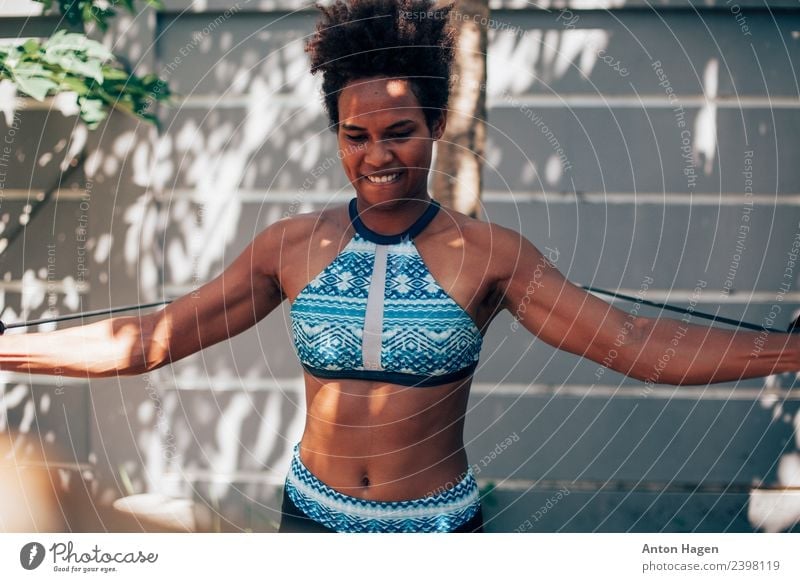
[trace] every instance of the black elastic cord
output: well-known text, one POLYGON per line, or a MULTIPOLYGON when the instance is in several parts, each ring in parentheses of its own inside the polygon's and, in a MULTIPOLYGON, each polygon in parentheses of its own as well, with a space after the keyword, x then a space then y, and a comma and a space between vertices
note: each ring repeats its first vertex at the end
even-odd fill
MULTIPOLYGON (((691 315, 717 322, 758 331, 774 331, 772 329, 730 318, 705 313, 694 310, 691 311, 665 303, 658 303, 618 293, 614 293, 590 286, 582 286, 585 290, 620 298, 634 302, 638 302, 649 306, 658 307, 668 310, 681 313, 690 313, 691 315)), ((800 329, 798 329, 798 321, 800 321, 800 316, 798 319, 794 320, 786 330, 790 333, 797 333, 800 329)))
POLYGON ((0 335, 3 335, 7 329, 31 326, 54 322, 63 321, 100 315, 145 308, 171 303, 175 299, 171 299, 151 303, 96 310, 50 318, 39 319, 22 322, 17 322, 6 325, 0 320, 0 335))
MULTIPOLYGON (((675 312, 688 314, 716 322, 757 331, 776 331, 768 328, 734 319, 692 310, 692 311, 665 303, 659 303, 601 289, 595 287, 581 285, 585 290, 651 306, 661 308, 675 312)), ((169 299, 151 303, 90 311, 51 318, 40 319, 22 322, 18 322, 6 325, 0 320, 0 335, 4 334, 6 329, 31 326, 47 323, 69 320, 151 307, 171 303, 175 299, 169 299)), ((789 324, 786 333, 800 333, 800 316, 789 324)))

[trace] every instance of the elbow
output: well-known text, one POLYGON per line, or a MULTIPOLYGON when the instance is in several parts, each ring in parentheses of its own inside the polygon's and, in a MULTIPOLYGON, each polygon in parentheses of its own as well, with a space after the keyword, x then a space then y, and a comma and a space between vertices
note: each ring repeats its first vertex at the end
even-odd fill
POLYGON ((170 363, 170 352, 168 342, 162 341, 161 337, 157 332, 155 324, 150 317, 150 324, 147 328, 145 339, 142 343, 143 347, 142 360, 142 367, 145 372, 152 372, 170 363))
POLYGON ((675 343, 664 343, 656 339, 653 346, 648 347, 648 343, 654 331, 654 325, 658 320, 654 318, 638 317, 635 322, 631 342, 624 365, 625 369, 619 371, 628 376, 647 384, 686 385, 695 383, 685 376, 683 364, 681 365, 675 343))
POLYGON ((144 373, 149 373, 154 371, 164 366, 168 362, 164 359, 158 358, 153 357, 150 355, 145 354, 142 358, 141 364, 139 367, 139 371, 135 374, 144 373))
POLYGON ((137 375, 152 372, 162 367, 168 363, 168 351, 163 343, 158 340, 155 323, 152 317, 145 316, 140 321, 140 334, 138 338, 128 351, 128 365, 124 367, 123 375, 137 375))

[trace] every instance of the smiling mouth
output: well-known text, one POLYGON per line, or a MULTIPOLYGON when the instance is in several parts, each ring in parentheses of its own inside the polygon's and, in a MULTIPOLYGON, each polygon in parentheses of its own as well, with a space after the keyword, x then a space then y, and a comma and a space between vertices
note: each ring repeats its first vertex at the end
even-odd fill
POLYGON ((373 184, 380 185, 394 183, 399 179, 403 172, 396 172, 391 174, 386 174, 379 176, 365 176, 368 181, 373 184))

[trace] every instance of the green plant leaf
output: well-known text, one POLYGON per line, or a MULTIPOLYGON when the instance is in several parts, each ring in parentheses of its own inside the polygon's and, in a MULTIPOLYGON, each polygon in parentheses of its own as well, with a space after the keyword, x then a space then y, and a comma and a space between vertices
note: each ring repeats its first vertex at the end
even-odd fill
POLYGON ((80 95, 84 95, 88 93, 89 89, 83 79, 76 77, 66 76, 62 81, 62 88, 68 91, 74 91, 80 95))
POLYGON ((90 129, 94 129, 107 115, 106 109, 102 100, 80 97, 78 100, 81 111, 81 117, 90 129))
POLYGON ((71 55, 62 55, 52 59, 47 59, 49 63, 57 65, 65 72, 90 78, 99 83, 103 83, 103 76, 100 62, 92 61, 85 62, 77 59, 71 55))
POLYGON ((62 29, 57 32, 44 43, 45 55, 73 54, 77 53, 85 55, 88 59, 97 59, 103 61, 109 61, 114 59, 114 55, 104 46, 98 42, 88 38, 82 34, 78 33, 72 33, 62 29))
MULTIPOLYGON (((149 110, 155 102, 168 102, 173 95, 166 82, 151 72, 140 78, 124 68, 103 45, 81 34, 60 29, 43 43, 31 38, 21 45, 0 46, 0 79, 10 79, 21 93, 41 101, 49 94, 69 91, 77 93, 80 107, 80 116, 90 129, 96 128, 114 107, 124 113, 155 124, 161 130, 157 117, 149 110)), ((58 0, 62 14, 74 14, 92 5, 94 0, 58 0)), ((108 12, 97 9, 94 14, 101 17, 108 12)), ((113 6, 125 0, 111 0, 113 6)))
POLYGON ((57 88, 58 84, 50 78, 50 73, 38 63, 20 63, 13 71, 13 79, 22 92, 39 101, 43 101, 49 91, 57 88))
POLYGON ((50 90, 57 88, 57 84, 45 78, 38 77, 28 78, 17 77, 16 79, 18 87, 22 92, 39 101, 43 101, 50 90))
POLYGON ((30 54, 34 54, 38 53, 40 47, 39 40, 31 38, 21 45, 22 50, 26 53, 30 54))
POLYGON ((109 66, 102 66, 102 75, 104 79, 109 80, 125 80, 130 78, 131 76, 128 72, 122 69, 116 68, 109 66))

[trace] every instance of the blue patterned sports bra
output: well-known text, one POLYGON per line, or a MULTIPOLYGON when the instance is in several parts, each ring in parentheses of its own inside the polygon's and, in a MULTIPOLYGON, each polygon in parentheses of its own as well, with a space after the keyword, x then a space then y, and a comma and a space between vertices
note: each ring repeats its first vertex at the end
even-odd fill
POLYGON ((372 231, 360 220, 354 197, 348 207, 355 235, 331 263, 300 292, 291 307, 292 338, 301 364, 311 375, 322 378, 348 378, 372 380, 417 387, 435 386, 470 376, 477 366, 482 344, 482 336, 471 316, 433 279, 412 240, 431 222, 441 206, 434 200, 422 215, 403 233, 387 236, 372 231))

